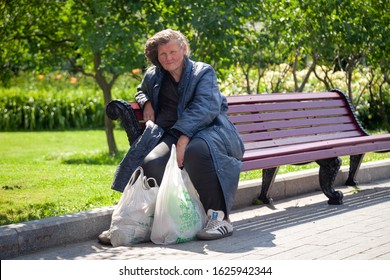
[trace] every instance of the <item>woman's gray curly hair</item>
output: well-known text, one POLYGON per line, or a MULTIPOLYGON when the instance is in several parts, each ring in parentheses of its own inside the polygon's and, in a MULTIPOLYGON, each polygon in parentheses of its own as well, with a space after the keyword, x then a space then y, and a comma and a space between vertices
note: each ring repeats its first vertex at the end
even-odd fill
POLYGON ((190 49, 188 40, 181 32, 170 29, 166 29, 157 33, 147 40, 145 47, 145 56, 153 65, 157 66, 161 66, 158 60, 158 46, 166 44, 172 40, 177 40, 181 48, 185 47, 186 51, 184 56, 189 57, 190 55, 190 49))

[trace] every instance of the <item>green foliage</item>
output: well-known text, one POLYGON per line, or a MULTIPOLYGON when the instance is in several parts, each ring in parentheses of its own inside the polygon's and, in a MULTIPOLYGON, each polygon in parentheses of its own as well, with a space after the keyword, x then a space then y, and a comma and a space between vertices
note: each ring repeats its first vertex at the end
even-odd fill
MULTIPOLYGON (((8 88, 0 88, 0 131, 31 130, 54 130, 77 129, 103 129, 105 111, 104 102, 102 97, 88 78, 67 75, 66 73, 58 74, 38 75, 25 74, 15 79, 13 79, 8 88)), ((113 91, 115 98, 119 98, 132 101, 138 81, 128 75, 124 75, 118 82, 113 91)))
POLYGON ((79 129, 84 128, 102 128, 104 117, 104 107, 100 99, 91 97, 83 98, 78 98, 70 100, 62 99, 40 98, 35 99, 27 96, 17 96, 9 97, 3 96, 0 100, 0 126, 3 131, 16 130, 52 130, 59 129, 61 130, 73 128, 79 129))
MULTIPOLYGON (((236 1, 204 0, 192 2, 176 0, 131 1, 101 0, 58 0, 46 1, 44 6, 40 0, 26 0, 14 1, 6 0, 0 7, 4 16, 0 18, 0 69, 0 75, 3 81, 8 81, 12 74, 22 70, 35 70, 43 73, 61 69, 91 77, 103 92, 104 104, 111 100, 111 90, 118 77, 135 69, 146 68, 143 52, 145 40, 157 31, 168 27, 181 30, 190 40, 194 59, 202 60, 213 65, 222 79, 226 80, 230 73, 239 69, 240 76, 237 80, 245 82, 245 93, 296 91, 311 91, 311 76, 323 84, 322 88, 326 90, 338 87, 348 94, 356 108, 367 101, 371 108, 378 108, 378 115, 389 115, 388 108, 384 105, 389 94, 390 44, 390 1, 378 0, 329 1, 323 0, 236 1), (345 79, 340 87, 334 77, 334 72, 341 72, 345 79), (365 84, 360 84, 355 80, 356 74, 368 75, 365 84), (264 76, 271 71, 275 72, 270 76, 264 76), (370 67, 373 71, 364 71, 370 67)), ((389 129, 390 121, 386 117, 383 127, 389 129)))

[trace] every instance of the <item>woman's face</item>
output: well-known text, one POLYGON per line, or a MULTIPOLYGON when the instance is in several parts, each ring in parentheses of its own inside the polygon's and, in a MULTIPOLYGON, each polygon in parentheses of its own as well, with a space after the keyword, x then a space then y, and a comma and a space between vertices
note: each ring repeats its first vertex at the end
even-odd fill
POLYGON ((182 71, 184 62, 184 48, 185 47, 181 48, 177 40, 172 40, 166 44, 158 46, 158 59, 161 65, 164 69, 172 74, 178 74, 180 75, 182 71))

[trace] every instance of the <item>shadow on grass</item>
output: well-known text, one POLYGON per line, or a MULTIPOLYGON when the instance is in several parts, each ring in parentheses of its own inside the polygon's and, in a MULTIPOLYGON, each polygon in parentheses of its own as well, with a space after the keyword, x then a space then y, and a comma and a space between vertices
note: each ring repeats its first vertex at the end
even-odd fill
POLYGON ((118 165, 123 158, 125 154, 125 152, 123 151, 119 151, 116 155, 112 156, 105 152, 99 152, 92 154, 76 154, 68 155, 62 158, 61 162, 65 164, 75 164, 77 165, 81 164, 96 165, 118 165))

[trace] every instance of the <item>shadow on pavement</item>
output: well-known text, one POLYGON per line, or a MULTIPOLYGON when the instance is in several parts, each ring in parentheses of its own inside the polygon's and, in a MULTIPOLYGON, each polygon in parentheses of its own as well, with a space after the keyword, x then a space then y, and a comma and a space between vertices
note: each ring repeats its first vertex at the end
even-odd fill
MULTIPOLYGON (((346 196, 343 205, 329 205, 325 202, 321 202, 301 207, 290 207, 276 213, 264 215, 249 219, 238 221, 234 223, 234 233, 232 237, 208 242, 198 241, 193 243, 197 246, 189 246, 184 244, 173 245, 169 247, 181 250, 190 250, 196 248, 196 252, 200 254, 205 253, 205 248, 209 251, 216 251, 227 254, 230 253, 240 253, 251 250, 255 247, 275 247, 273 241, 275 236, 273 232, 282 229, 306 223, 312 223, 318 220, 330 217, 337 217, 337 215, 378 204, 386 201, 390 201, 390 188, 376 188, 365 190, 355 194, 346 196), (245 247, 245 243, 250 245, 245 247)), ((340 219, 339 223, 344 223, 340 219)))
MULTIPOLYGON (((156 245, 150 242, 127 247, 106 247, 94 242, 80 243, 75 250, 75 243, 67 249, 66 247, 59 251, 53 251, 46 253, 42 259, 82 259, 87 256, 91 259, 132 259, 136 260, 143 259, 166 259, 183 258, 194 258, 206 255, 214 256, 221 254, 237 254, 251 251, 255 248, 264 248, 275 247, 275 232, 282 229, 291 228, 298 225, 307 224, 313 224, 317 221, 325 218, 334 217, 335 219, 334 224, 346 222, 341 220, 337 222, 337 216, 347 212, 354 211, 363 208, 390 201, 390 187, 379 187, 361 191, 357 193, 345 196, 343 205, 329 205, 324 201, 299 207, 291 207, 272 213, 253 217, 249 219, 245 219, 234 222, 234 233, 231 237, 212 241, 196 241, 179 244, 164 246, 156 245)), ((254 206, 245 210, 258 208, 260 206, 254 206)), ((20 257, 20 260, 24 258, 29 259, 28 256, 20 257)), ((291 234, 295 234, 293 230, 291 234)))

